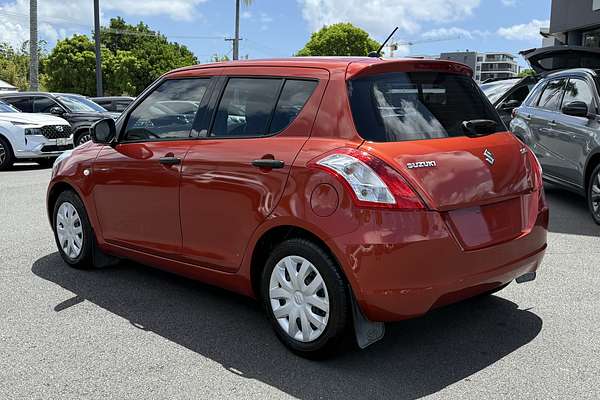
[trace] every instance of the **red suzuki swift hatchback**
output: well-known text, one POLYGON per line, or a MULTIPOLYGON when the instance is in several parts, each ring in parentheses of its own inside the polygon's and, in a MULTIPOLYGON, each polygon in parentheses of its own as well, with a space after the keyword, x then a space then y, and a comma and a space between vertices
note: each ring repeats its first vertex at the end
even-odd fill
POLYGON ((109 119, 98 122, 91 130, 93 141, 65 154, 55 163, 46 201, 59 252, 67 264, 77 268, 99 267, 124 257, 257 298, 262 302, 278 338, 296 353, 317 357, 337 346, 345 332, 353 332, 361 348, 381 338, 385 321, 396 321, 421 315, 436 307, 501 289, 512 281, 523 282, 533 280, 545 252, 548 217, 539 164, 529 149, 509 133, 471 77, 472 71, 464 65, 442 61, 365 58, 296 58, 202 65, 175 70, 160 78, 131 104, 116 123, 109 119))

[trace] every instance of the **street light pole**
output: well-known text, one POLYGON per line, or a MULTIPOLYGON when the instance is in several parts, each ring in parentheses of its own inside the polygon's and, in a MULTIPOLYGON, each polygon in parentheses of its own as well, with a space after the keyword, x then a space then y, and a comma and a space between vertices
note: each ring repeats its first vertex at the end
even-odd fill
POLYGON ((29 42, 30 48, 30 69, 29 86, 31 91, 39 91, 39 86, 38 75, 39 69, 38 46, 38 29, 37 6, 37 0, 30 0, 30 38, 29 42))
POLYGON ((94 30, 95 44, 96 66, 96 92, 98 97, 103 95, 102 71, 101 62, 101 56, 100 33, 100 21, 99 4, 99 0, 94 0, 94 30))
POLYGON ((236 4, 235 25, 235 36, 233 42, 233 60, 238 60, 239 56, 239 39, 240 41, 239 34, 240 4, 240 0, 236 0, 236 4))

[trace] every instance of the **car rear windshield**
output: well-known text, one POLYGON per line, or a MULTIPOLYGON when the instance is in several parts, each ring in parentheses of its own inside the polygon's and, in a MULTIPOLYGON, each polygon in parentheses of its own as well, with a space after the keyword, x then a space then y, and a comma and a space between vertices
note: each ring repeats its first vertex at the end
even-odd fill
POLYGON ((497 126, 490 133, 506 130, 499 116, 473 80, 468 76, 443 72, 409 72, 384 74, 355 79, 349 82, 349 94, 352 111, 357 130, 364 140, 379 142, 392 142, 466 136, 463 121, 480 120, 493 120, 497 126))

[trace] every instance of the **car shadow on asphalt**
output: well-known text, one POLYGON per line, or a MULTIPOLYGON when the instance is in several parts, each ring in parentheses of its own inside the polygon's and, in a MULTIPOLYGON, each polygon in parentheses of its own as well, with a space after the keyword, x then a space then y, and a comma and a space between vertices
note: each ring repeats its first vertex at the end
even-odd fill
POLYGON ((88 301, 127 320, 137 328, 149 331, 219 363, 241 377, 258 380, 301 399, 318 399, 378 398, 413 399, 434 393, 458 381, 469 380, 470 376, 496 362, 533 340, 542 329, 542 321, 532 310, 520 310, 517 304, 497 296, 479 298, 437 310, 421 318, 387 325, 386 335, 383 340, 364 350, 351 349, 335 358, 319 362, 305 360, 289 352, 276 339, 258 303, 250 299, 158 270, 125 261, 118 267, 89 271, 74 270, 65 265, 57 252, 37 260, 32 267, 33 273, 74 293, 74 297, 61 303, 47 305, 59 313, 84 301, 88 301))
POLYGON ((600 226, 594 223, 585 198, 567 190, 549 184, 545 184, 545 190, 546 196, 550 209, 550 216, 549 231, 559 233, 600 237, 600 226))

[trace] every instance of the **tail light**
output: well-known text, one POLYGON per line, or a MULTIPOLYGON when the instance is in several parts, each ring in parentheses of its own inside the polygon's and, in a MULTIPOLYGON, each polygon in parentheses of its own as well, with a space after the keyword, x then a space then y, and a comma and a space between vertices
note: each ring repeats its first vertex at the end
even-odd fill
POLYGON ((347 187, 352 195, 354 201, 357 206, 390 208, 407 210, 424 209, 424 204, 420 198, 397 171, 383 161, 364 151, 360 151, 356 149, 342 148, 326 154, 311 162, 311 166, 321 169, 333 175, 347 187))
POLYGON ((529 162, 532 168, 533 172, 533 189, 539 193, 539 204, 538 209, 541 210, 548 208, 546 200, 544 188, 543 183, 543 172, 542 167, 534 153, 530 150, 528 150, 528 154, 529 162))

